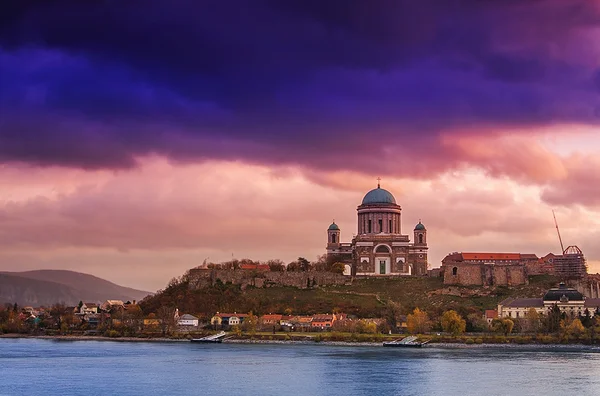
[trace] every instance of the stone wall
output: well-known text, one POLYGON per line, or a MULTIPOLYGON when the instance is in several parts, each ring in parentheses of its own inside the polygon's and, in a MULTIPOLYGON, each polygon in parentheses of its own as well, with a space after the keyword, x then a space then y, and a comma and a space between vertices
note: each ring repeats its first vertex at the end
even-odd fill
POLYGON ((204 269, 190 269, 190 287, 194 289, 202 288, 212 286, 219 280, 223 283, 229 283, 242 285, 242 290, 248 286, 261 288, 265 287, 282 286, 288 286, 300 288, 308 288, 317 286, 334 285, 343 285, 351 282, 350 277, 335 273, 311 271, 307 272, 288 272, 240 270, 204 269))
POLYGON ((528 282, 527 274, 524 265, 492 265, 482 264, 456 263, 452 265, 445 265, 443 268, 444 284, 463 285, 490 286, 495 286, 499 285, 510 286, 525 284, 528 282))
POLYGON ((588 274, 585 278, 577 280, 571 280, 567 281, 568 286, 576 289, 580 292, 587 298, 600 298, 600 275, 596 274, 588 274))

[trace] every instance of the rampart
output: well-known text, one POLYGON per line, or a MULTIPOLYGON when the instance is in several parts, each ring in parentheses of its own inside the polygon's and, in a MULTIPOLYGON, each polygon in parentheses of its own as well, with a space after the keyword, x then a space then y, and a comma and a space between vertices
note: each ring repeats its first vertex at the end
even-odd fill
POLYGON ((213 286, 219 281, 223 283, 228 283, 240 285, 244 289, 249 286, 260 288, 282 286, 287 286, 305 289, 317 286, 342 285, 352 282, 350 277, 335 273, 315 271, 299 272, 291 272, 244 270, 239 269, 235 270, 211 269, 198 268, 189 270, 190 288, 197 289, 213 286))
POLYGON ((503 265, 476 264, 466 263, 456 263, 456 264, 444 266, 443 277, 444 275, 444 284, 461 285, 492 286, 510 286, 527 284, 528 282, 525 266, 521 264, 503 265))

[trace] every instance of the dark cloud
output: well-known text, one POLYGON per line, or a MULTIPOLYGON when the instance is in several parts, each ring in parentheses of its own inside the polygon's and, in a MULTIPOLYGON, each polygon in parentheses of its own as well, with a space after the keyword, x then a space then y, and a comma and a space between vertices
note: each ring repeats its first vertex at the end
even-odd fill
POLYGON ((430 166, 414 165, 427 171, 442 170, 461 161, 439 143, 440 132, 478 126, 484 131, 489 125, 526 126, 563 122, 597 124, 600 99, 592 88, 599 80, 586 59, 567 55, 588 45, 578 34, 596 25, 600 14, 592 2, 584 1, 448 1, 395 1, 252 1, 57 1, 4 2, 0 11, 0 160, 94 168, 135 167, 135 156, 157 153, 181 161, 224 158, 267 163, 292 163, 317 168, 366 170, 389 174, 415 162, 415 156, 430 166))

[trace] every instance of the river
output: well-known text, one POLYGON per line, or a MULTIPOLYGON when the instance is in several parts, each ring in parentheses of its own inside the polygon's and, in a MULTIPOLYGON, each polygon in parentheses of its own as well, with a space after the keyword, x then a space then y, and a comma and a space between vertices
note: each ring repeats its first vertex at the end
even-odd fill
POLYGON ((600 350, 587 348, 499 347, 443 348, 430 346, 419 349, 405 349, 358 346, 245 344, 196 344, 181 342, 60 341, 35 339, 0 339, 0 395, 266 395, 352 396, 357 395, 562 395, 600 395, 600 350))

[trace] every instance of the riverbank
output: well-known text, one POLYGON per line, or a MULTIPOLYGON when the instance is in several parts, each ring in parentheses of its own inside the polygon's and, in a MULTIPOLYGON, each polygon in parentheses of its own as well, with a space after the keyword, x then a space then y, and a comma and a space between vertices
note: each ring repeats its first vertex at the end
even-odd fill
MULTIPOLYGON (((544 335, 527 337, 519 336, 490 336, 462 336, 453 338, 449 336, 420 336, 419 341, 427 341, 426 348, 456 348, 499 347, 544 347, 545 349, 562 348, 600 349, 600 345, 588 343, 583 340, 561 340, 557 337, 544 335)), ((251 334, 231 334, 222 342, 228 344, 278 344, 311 345, 315 344, 349 346, 365 346, 370 347, 383 346, 383 342, 404 338, 404 335, 357 335, 364 337, 359 338, 354 334, 319 333, 315 335, 291 334, 251 334)), ((39 335, 17 334, 2 334, 0 339, 44 339, 58 341, 102 341, 125 342, 151 342, 174 343, 188 342, 198 336, 186 335, 178 335, 174 337, 107 337, 95 335, 39 335)))

